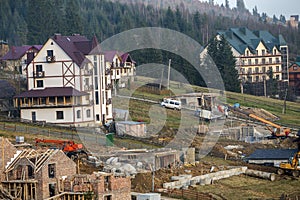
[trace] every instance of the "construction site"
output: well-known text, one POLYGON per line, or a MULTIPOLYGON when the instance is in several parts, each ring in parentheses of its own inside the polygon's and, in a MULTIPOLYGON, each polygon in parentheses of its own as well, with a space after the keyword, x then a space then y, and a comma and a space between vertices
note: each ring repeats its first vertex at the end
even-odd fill
MULTIPOLYGON (((158 105, 156 109, 164 109, 174 115, 188 115, 191 120, 197 121, 197 125, 183 124, 183 128, 164 128, 157 134, 153 134, 155 128, 150 123, 124 118, 124 113, 116 113, 119 119, 115 121, 114 133, 102 132, 97 129, 87 128, 92 133, 77 130, 77 135, 84 134, 73 140, 63 139, 67 134, 61 134, 61 138, 52 137, 49 131, 44 134, 21 135, 22 131, 15 124, 12 137, 8 138, 2 137, 0 172, 1 176, 0 198, 4 199, 41 200, 39 199, 56 200, 91 199, 118 200, 135 199, 139 200, 180 199, 294 199, 300 198, 299 177, 300 166, 299 141, 299 134, 298 130, 276 124, 278 117, 264 109, 245 107, 238 104, 230 105, 218 105, 218 96, 206 93, 183 95, 171 98, 181 102, 182 110, 165 108, 158 105), (208 135, 211 139, 216 136, 216 140, 207 140, 208 135), (131 144, 125 147, 124 143, 131 144), (179 134, 179 139, 174 139, 179 134), (138 142, 141 146, 137 147, 138 142)), ((4 123, 3 127, 10 127, 4 123)))

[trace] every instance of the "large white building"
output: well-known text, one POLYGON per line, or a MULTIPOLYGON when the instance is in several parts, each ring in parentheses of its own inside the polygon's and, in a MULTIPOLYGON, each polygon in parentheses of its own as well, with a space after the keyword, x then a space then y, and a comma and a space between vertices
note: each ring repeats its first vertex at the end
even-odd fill
POLYGON ((282 35, 276 37, 266 30, 252 31, 245 27, 241 27, 239 28, 231 28, 225 31, 219 31, 217 35, 223 35, 230 45, 231 45, 233 54, 236 59, 236 66, 238 71, 239 77, 243 87, 243 83, 256 83, 263 82, 268 79, 268 72, 272 70, 274 78, 280 81, 288 83, 289 78, 288 75, 289 57, 288 50, 288 46, 282 35))
POLYGON ((36 121, 43 121, 63 125, 83 126, 92 125, 100 125, 112 119, 112 104, 111 87, 107 87, 111 82, 111 76, 106 70, 104 53, 101 52, 96 37, 90 41, 85 37, 80 35, 64 36, 57 34, 48 39, 36 56, 27 67, 27 73, 28 91, 15 96, 15 105, 20 107, 21 119, 36 121))

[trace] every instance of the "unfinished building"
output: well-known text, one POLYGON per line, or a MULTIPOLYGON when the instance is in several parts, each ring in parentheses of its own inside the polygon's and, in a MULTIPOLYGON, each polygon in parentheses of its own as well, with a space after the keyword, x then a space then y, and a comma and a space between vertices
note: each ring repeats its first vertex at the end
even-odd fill
POLYGON ((1 150, 0 158, 1 156, 0 169, 0 178, 1 182, 5 178, 4 173, 5 167, 7 162, 11 161, 11 160, 14 156, 16 154, 17 150, 14 146, 8 139, 1 137, 0 136, 0 141, 1 147, 0 152, 1 150))
POLYGON ((25 200, 38 200, 47 198, 56 195, 60 192, 59 187, 59 181, 62 177, 71 175, 76 174, 76 164, 69 158, 60 150, 56 149, 49 149, 44 152, 39 152, 35 150, 31 149, 29 150, 17 151, 15 155, 12 157, 11 161, 6 164, 5 172, 5 178, 2 182, 3 187, 8 191, 11 196, 25 200))
POLYGON ((73 175, 68 177, 61 181, 62 190, 65 192, 70 194, 75 193, 79 194, 81 193, 86 195, 86 199, 120 200, 131 200, 131 182, 130 177, 122 176, 116 176, 111 173, 99 172, 95 172, 90 175, 85 174, 83 175, 73 175))

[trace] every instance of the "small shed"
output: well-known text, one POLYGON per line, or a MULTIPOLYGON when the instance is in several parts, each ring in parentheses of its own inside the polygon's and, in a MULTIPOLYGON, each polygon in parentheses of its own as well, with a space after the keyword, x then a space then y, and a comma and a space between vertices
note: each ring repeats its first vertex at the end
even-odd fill
POLYGON ((145 122, 127 121, 119 121, 117 122, 116 123, 116 134, 119 136, 128 135, 136 137, 145 137, 146 135, 146 124, 145 122))
POLYGON ((288 162, 290 157, 294 157, 292 156, 299 150, 295 149, 258 149, 248 157, 247 158, 248 163, 258 164, 271 165, 277 167, 279 166, 281 162, 288 162))

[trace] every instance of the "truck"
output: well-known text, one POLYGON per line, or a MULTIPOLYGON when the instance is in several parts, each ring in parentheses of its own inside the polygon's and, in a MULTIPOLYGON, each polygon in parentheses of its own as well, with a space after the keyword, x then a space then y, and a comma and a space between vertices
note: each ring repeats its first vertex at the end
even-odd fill
POLYGON ((42 139, 36 138, 35 140, 36 146, 40 143, 48 144, 52 144, 56 145, 56 147, 60 149, 69 157, 73 160, 80 159, 81 159, 88 156, 87 152, 83 150, 83 146, 82 144, 78 144, 71 140, 65 140, 47 139, 42 139))

